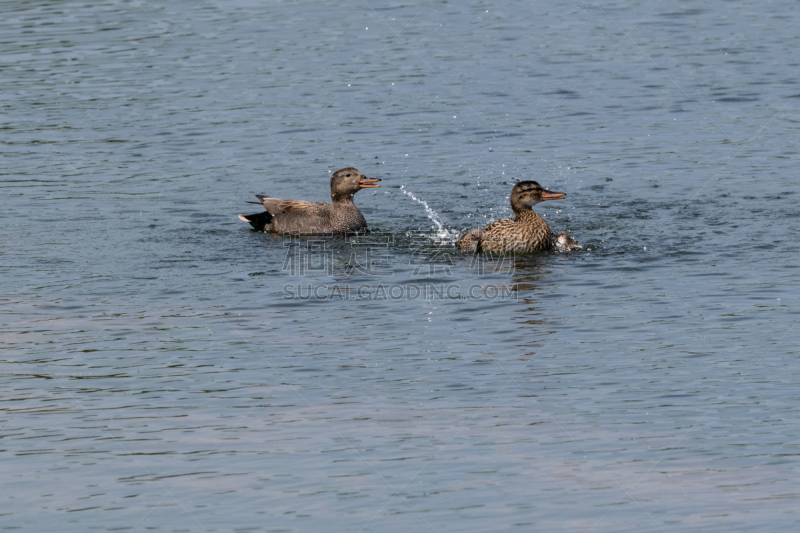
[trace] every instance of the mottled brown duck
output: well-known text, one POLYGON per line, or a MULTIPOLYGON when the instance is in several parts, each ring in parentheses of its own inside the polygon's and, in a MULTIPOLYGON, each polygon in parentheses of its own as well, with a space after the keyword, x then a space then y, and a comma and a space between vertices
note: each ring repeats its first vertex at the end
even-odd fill
POLYGON ((240 219, 249 223, 254 229, 283 234, 304 235, 359 232, 367 229, 367 222, 353 201, 353 194, 364 188, 376 188, 380 179, 365 177, 356 168, 348 167, 334 172, 330 182, 332 203, 328 203, 281 199, 260 195, 255 195, 267 211, 250 215, 238 215, 240 219))
POLYGON ((567 251, 579 249, 583 249, 582 245, 565 232, 563 232, 556 235, 554 245, 557 250, 562 251, 567 251))
MULTIPOLYGON (((456 242, 456 246, 481 252, 503 253, 507 252, 526 253, 550 249, 554 243, 554 238, 546 221, 532 209, 532 206, 542 201, 562 199, 566 193, 548 191, 535 181, 521 181, 512 188, 510 202, 514 215, 514 219, 503 219, 493 222, 482 229, 474 229, 467 232, 456 242)), ((558 236, 558 243, 562 241, 573 248, 581 246, 565 233, 558 236)))

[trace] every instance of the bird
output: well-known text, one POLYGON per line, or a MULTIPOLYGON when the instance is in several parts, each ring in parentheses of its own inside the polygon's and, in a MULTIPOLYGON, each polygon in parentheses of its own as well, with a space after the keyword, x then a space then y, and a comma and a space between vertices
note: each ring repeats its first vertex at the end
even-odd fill
MULTIPOLYGON (((510 202, 515 218, 494 221, 482 229, 471 229, 454 244, 460 248, 481 252, 504 253, 508 252, 525 253, 550 249, 554 243, 553 235, 546 221, 532 209, 532 206, 542 201, 563 199, 567 194, 546 190, 536 181, 529 180, 517 182, 511 190, 510 202)), ((572 248, 581 246, 565 233, 557 235, 556 242, 572 248)))
POLYGON ((583 249, 583 247, 578 241, 574 240, 571 236, 564 232, 561 232, 555 236, 555 240, 554 244, 555 248, 559 251, 568 251, 578 249, 583 249))
POLYGON ((347 233, 364 232, 368 227, 364 217, 353 201, 353 195, 361 189, 380 187, 378 178, 368 178, 351 166, 334 172, 330 181, 331 203, 314 202, 280 199, 262 195, 256 195, 260 202, 267 211, 250 215, 238 214, 240 219, 251 224, 254 229, 282 234, 303 235, 347 233))

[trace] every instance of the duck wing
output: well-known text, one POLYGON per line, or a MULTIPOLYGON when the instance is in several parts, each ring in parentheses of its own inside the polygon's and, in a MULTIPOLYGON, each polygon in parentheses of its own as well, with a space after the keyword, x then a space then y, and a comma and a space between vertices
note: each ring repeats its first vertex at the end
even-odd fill
POLYGON ((482 235, 483 231, 479 229, 473 229, 466 232, 457 242, 456 240, 455 246, 464 249, 468 249, 472 251, 476 251, 482 235))
POLYGON ((286 213, 301 216, 310 216, 319 212, 320 208, 326 204, 319 202, 312 202, 296 200, 289 200, 276 198, 260 195, 255 195, 267 211, 274 216, 282 213, 286 213))

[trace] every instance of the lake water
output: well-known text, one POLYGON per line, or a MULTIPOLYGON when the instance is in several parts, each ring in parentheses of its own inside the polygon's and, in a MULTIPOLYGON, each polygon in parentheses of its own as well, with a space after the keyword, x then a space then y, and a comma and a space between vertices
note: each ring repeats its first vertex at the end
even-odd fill
POLYGON ((6 2, 0 8, 0 124, 3 146, 0 223, 0 529, 12 531, 372 531, 791 531, 800 528, 800 434, 798 141, 800 133, 800 9, 795 2, 613 2, 556 4, 525 2, 238 2, 6 2), (347 165, 384 181, 355 197, 374 233, 358 238, 288 239, 251 231, 236 215, 259 210, 252 194, 327 201, 329 173, 347 165), (450 246, 459 233, 509 215, 509 188, 520 179, 534 179, 567 198, 537 206, 555 231, 569 231, 586 249, 513 258, 475 258, 450 246))

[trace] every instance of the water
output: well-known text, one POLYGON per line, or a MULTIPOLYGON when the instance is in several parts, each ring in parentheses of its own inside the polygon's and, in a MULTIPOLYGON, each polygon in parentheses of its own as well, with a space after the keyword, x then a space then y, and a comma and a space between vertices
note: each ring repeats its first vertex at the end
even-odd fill
POLYGON ((436 2, 427 3, 193 2, 5 3, 2 8, 2 165, 0 227, 1 374, 0 381, 0 526, 7 531, 90 531, 790 531, 798 528, 798 285, 797 137, 800 121, 797 46, 798 9, 794 3, 647 2, 553 5, 525 2, 436 2), (236 217, 256 194, 326 201, 329 172, 351 164, 384 184, 355 197, 375 233, 358 239, 284 239, 252 231, 236 217), (537 206, 555 231, 567 231, 587 246, 584 251, 479 262, 447 245, 460 232, 510 214, 507 195, 517 179, 535 179, 567 199, 537 206))
MULTIPOLYGON (((424 208, 428 217, 433 223, 432 231, 428 234, 434 243, 439 245, 448 244, 454 244, 459 235, 456 231, 446 228, 439 215, 423 200, 417 197, 412 193, 408 191, 401 184, 400 190, 416 202, 420 203, 424 208)), ((420 228, 414 232, 424 236, 427 232, 420 228)))

